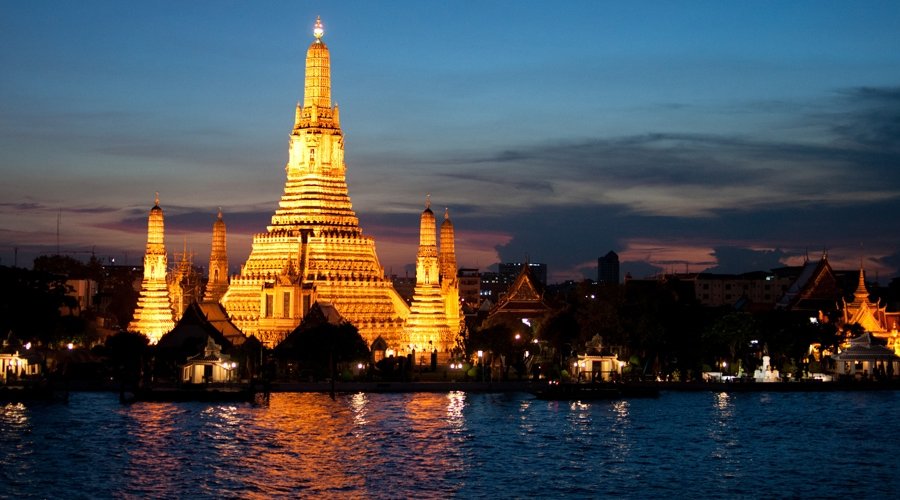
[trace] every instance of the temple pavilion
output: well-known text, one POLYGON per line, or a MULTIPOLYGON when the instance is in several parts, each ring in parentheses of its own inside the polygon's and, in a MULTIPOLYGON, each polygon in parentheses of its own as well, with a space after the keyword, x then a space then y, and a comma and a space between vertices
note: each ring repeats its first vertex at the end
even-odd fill
POLYGON ((235 325, 247 335, 255 335, 267 346, 274 346, 298 325, 316 301, 329 302, 347 320, 357 327, 362 336, 370 346, 380 338, 391 348, 404 353, 403 325, 410 309, 385 276, 376 254, 374 238, 364 234, 352 206, 348 192, 344 159, 344 139, 340 124, 338 105, 331 105, 330 52, 322 39, 324 32, 321 21, 317 19, 313 32, 314 38, 307 52, 303 102, 296 107, 293 127, 290 135, 284 192, 266 231, 254 235, 250 254, 239 274, 232 277, 227 291, 220 300, 235 325))
POLYGON ((498 302, 492 307, 487 317, 487 321, 500 321, 515 324, 520 322, 530 325, 532 321, 539 321, 547 317, 553 309, 545 300, 542 292, 527 262, 523 265, 519 274, 505 295, 499 298, 498 302))
POLYGON ((848 376, 867 379, 871 377, 881 380, 889 380, 896 374, 900 373, 900 359, 894 350, 882 344, 883 340, 877 339, 868 331, 857 337, 849 340, 848 345, 842 348, 841 352, 831 357, 836 363, 836 375, 841 376, 848 376))
POLYGON ((884 343, 888 349, 892 350, 895 354, 900 355, 900 333, 898 333, 898 325, 900 325, 900 312, 888 312, 886 306, 881 305, 880 301, 874 302, 870 301, 870 295, 865 282, 865 270, 860 266, 858 285, 854 293, 853 300, 849 302, 842 298, 842 316, 841 320, 844 325, 858 324, 867 332, 884 343))

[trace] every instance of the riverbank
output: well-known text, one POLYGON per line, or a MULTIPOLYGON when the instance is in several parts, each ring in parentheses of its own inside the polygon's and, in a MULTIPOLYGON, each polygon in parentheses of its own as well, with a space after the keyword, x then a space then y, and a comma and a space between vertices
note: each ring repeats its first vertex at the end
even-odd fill
MULTIPOLYGON (((624 384, 633 387, 657 387, 660 391, 687 392, 707 391, 712 392, 810 392, 900 390, 900 381, 882 382, 861 382, 857 381, 841 382, 802 381, 796 382, 761 383, 753 382, 635 382, 624 384)), ((505 381, 483 382, 461 381, 369 382, 338 382, 333 385, 335 393, 410 393, 414 392, 435 393, 456 391, 480 393, 530 392, 546 387, 548 382, 544 380, 534 382, 535 381, 505 381)), ((333 384, 327 382, 280 382, 271 384, 270 392, 331 393, 333 384)))
MULTIPOLYGON (((547 381, 516 380, 509 381, 340 381, 333 384, 327 381, 309 382, 272 382, 268 387, 258 383, 251 387, 254 391, 277 393, 285 392, 304 393, 362 393, 445 393, 458 391, 472 393, 506 393, 523 392, 532 393, 547 386, 547 381)), ((638 387, 657 387, 660 392, 725 392, 729 393, 750 392, 812 392, 900 390, 900 380, 886 382, 858 381, 836 382, 806 381, 765 383, 753 382, 629 382, 628 385, 638 387)), ((100 391, 121 392, 120 385, 71 382, 67 387, 68 391, 100 391)), ((246 389, 251 386, 241 384, 224 384, 209 388, 222 389, 246 389)))

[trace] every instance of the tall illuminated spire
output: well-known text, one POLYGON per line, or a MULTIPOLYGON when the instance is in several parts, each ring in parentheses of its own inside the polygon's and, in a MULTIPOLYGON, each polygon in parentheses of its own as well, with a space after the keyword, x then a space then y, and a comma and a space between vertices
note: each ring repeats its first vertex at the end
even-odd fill
POLYGON ((223 218, 221 208, 219 208, 217 218, 213 226, 213 232, 207 285, 204 297, 204 302, 218 302, 226 292, 228 287, 228 270, 226 240, 226 228, 223 218))
POLYGON ((163 212, 159 205, 159 192, 155 196, 155 202, 148 216, 148 235, 144 261, 143 278, 139 297, 132 321, 127 330, 141 333, 147 336, 152 344, 156 343, 162 336, 174 327, 173 315, 166 281, 167 265, 167 254, 164 242, 164 221, 163 212))
POLYGON ((441 290, 445 305, 445 314, 453 343, 462 328, 462 321, 461 306, 459 298, 459 287, 457 263, 455 253, 455 231, 449 215, 449 209, 445 207, 444 219, 440 228, 440 242, 439 255, 441 290))
POLYGON ((439 256, 441 271, 441 279, 455 278, 457 274, 457 265, 455 253, 455 239, 454 228, 449 215, 449 209, 445 207, 444 220, 441 225, 440 232, 440 251, 439 256))
POLYGON ((315 39, 309 47, 307 53, 303 108, 331 109, 330 55, 326 45, 322 40, 324 29, 321 21, 318 17, 313 32, 315 39))
MULTIPOLYGON (((430 194, 426 198, 426 207, 421 216, 420 221, 420 242, 417 255, 418 258, 433 259, 437 265, 437 246, 435 234, 436 228, 435 216, 430 208, 430 194)), ((428 279, 436 282, 439 276, 435 275, 434 277, 429 276, 428 279)), ((417 277, 421 274, 417 265, 417 277)), ((431 266, 430 261, 425 264, 431 266)))
POLYGON ((257 336, 266 345, 272 347, 294 329, 316 301, 330 302, 344 318, 353 324, 370 345, 380 338, 392 349, 400 353, 403 321, 409 313, 408 307, 385 276, 375 251, 374 238, 363 234, 349 197, 344 159, 344 140, 340 125, 337 106, 331 105, 330 56, 323 39, 324 31, 321 20, 317 19, 313 33, 314 39, 307 50, 303 104, 297 104, 290 136, 285 187, 277 208, 265 232, 254 235, 250 256, 237 276, 232 277, 228 290, 221 300, 231 319, 245 334, 257 336))
POLYGON ((420 240, 416 262, 416 283, 409 316, 407 319, 404 331, 411 349, 417 352, 431 352, 435 350, 445 353, 455 346, 451 344, 451 332, 447 324, 444 299, 441 293, 440 274, 436 241, 436 231, 435 218, 430 206, 430 194, 426 201, 426 207, 420 216, 420 240))

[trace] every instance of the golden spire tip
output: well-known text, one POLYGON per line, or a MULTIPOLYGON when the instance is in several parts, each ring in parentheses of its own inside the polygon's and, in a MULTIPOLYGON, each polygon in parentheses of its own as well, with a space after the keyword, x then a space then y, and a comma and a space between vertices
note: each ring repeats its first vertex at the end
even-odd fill
POLYGON ((324 34, 324 29, 319 15, 317 18, 314 28, 313 32, 314 36, 317 40, 320 40, 324 34))

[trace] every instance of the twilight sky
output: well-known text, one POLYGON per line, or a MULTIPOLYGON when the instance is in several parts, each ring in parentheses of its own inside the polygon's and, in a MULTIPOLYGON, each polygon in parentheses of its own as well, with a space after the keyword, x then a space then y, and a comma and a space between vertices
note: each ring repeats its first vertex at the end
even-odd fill
POLYGON ((341 107, 350 194, 365 233, 373 235, 384 270, 400 275, 414 267, 419 216, 428 192, 438 213, 448 206, 456 228, 459 266, 485 268, 499 261, 547 262, 551 281, 596 277, 596 259, 613 249, 636 278, 664 271, 741 272, 797 264, 826 250, 835 268, 856 269, 862 257, 871 280, 900 274, 900 2, 762 1, 613 2, 575 1, 554 5, 545 1, 246 2, 182 1, 0 2, 0 265, 29 265, 35 255, 56 252, 58 218, 60 251, 84 258, 89 253, 140 263, 146 238, 146 217, 159 190, 169 252, 194 251, 196 263, 206 267, 217 206, 226 214, 230 265, 236 270, 248 255, 252 233, 264 231, 281 195, 294 105, 302 99, 304 60, 316 15, 322 16, 332 64, 332 97, 341 107))

